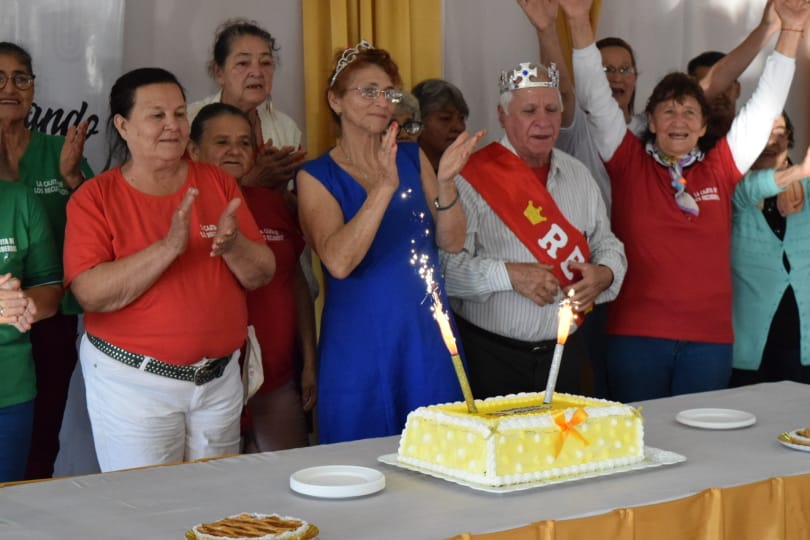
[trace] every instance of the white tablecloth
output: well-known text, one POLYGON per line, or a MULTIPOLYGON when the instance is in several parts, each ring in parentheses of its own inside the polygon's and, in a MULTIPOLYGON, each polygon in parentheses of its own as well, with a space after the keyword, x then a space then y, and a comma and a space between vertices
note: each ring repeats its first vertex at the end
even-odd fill
POLYGON ((709 487, 726 487, 778 476, 810 473, 810 454, 783 448, 775 438, 781 432, 810 425, 810 386, 785 382, 642 402, 647 445, 686 455, 686 463, 508 494, 493 494, 472 490, 452 483, 378 463, 377 457, 397 451, 397 436, 273 453, 246 455, 208 462, 55 480, 0 488, 0 538, 5 540, 86 539, 180 539, 189 526, 244 511, 298 516, 319 526, 322 540, 442 538, 466 531, 483 532, 513 528, 536 520, 570 518, 683 497, 709 487), (352 499, 330 500, 305 497, 289 490, 289 475, 302 468, 334 464, 372 466, 386 474, 387 487, 375 495, 352 499), (674 420, 677 411, 698 407, 721 407, 745 410, 757 415, 757 423, 750 428, 722 431, 701 430, 680 425, 674 420))

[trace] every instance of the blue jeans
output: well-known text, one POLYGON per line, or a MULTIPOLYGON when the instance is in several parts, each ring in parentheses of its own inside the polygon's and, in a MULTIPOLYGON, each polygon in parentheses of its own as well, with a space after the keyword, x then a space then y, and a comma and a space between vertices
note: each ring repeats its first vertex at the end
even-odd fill
POLYGON ((18 481, 24 479, 31 439, 33 424, 34 400, 6 407, 0 407, 0 482, 18 481))
POLYGON ((607 377, 611 398, 623 402, 630 402, 719 389, 727 388, 732 368, 732 344, 725 344, 681 341, 648 337, 611 335, 608 340, 607 357, 607 377))

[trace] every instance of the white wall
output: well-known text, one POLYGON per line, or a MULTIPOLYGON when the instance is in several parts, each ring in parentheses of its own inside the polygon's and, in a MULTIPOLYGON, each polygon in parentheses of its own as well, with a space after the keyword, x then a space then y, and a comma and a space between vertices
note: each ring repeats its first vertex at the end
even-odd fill
POLYGON ((206 65, 211 56, 215 30, 227 18, 244 17, 255 20, 272 34, 280 48, 280 64, 275 73, 272 96, 275 105, 295 119, 303 131, 304 105, 303 100, 302 39, 301 0, 129 0, 126 6, 124 46, 124 70, 150 66, 162 67, 173 72, 185 87, 188 101, 192 102, 216 91, 217 87, 208 75, 206 65))
MULTIPOLYGON (((636 110, 643 110, 647 98, 656 82, 666 73, 685 68, 689 59, 707 49, 728 51, 741 41, 760 19, 765 0, 604 0, 597 37, 620 36, 634 46, 640 72, 637 89, 636 110)), ((461 87, 471 107, 469 129, 490 128, 489 140, 497 139, 501 133, 495 112, 497 104, 497 84, 499 72, 522 61, 538 60, 539 56, 535 34, 520 8, 513 2, 495 2, 491 0, 445 0, 445 36, 444 65, 445 77, 461 87)), ((796 126, 797 140, 796 156, 801 156, 808 143, 808 132, 805 119, 809 118, 807 93, 803 90, 807 87, 808 52, 806 48, 800 55, 797 70, 787 108, 796 126)), ((762 53, 742 77, 743 94, 738 105, 742 105, 753 90, 755 79, 761 71, 766 54, 762 53)))
MULTIPOLYGON (((303 77, 300 0, 129 0, 126 7, 124 69, 156 64, 175 72, 186 88, 190 102, 211 93, 216 88, 205 72, 216 26, 228 17, 243 16, 254 18, 274 35, 281 46, 281 64, 274 81, 273 99, 276 106, 288 113, 304 128, 303 77)), ((636 108, 642 109, 652 87, 666 72, 685 68, 688 59, 707 49, 729 51, 758 23, 765 0, 604 0, 598 36, 617 35, 634 45, 640 70, 636 108)), ((489 140, 497 139, 501 132, 496 116, 498 75, 501 69, 539 56, 533 30, 516 3, 499 0, 444 0, 444 75, 463 90, 471 109, 469 129, 489 128, 489 140)), ((801 55, 788 107, 797 129, 797 153, 807 146, 808 132, 805 119, 810 117, 806 95, 808 54, 806 49, 801 55)), ((742 78, 743 92, 740 104, 751 94, 756 76, 760 73, 765 54, 761 54, 742 78)))

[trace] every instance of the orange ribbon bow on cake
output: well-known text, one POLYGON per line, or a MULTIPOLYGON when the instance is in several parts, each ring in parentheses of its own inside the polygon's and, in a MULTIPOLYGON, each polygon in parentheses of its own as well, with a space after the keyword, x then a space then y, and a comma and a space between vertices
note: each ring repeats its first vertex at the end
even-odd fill
POLYGON ((565 416, 565 411, 559 411, 553 415, 554 421, 560 429, 559 437, 556 444, 555 455, 555 459, 558 457, 566 440, 569 435, 573 435, 582 442, 585 446, 589 446, 589 441, 574 427, 586 420, 589 415, 581 406, 573 414, 570 421, 566 421, 565 416))

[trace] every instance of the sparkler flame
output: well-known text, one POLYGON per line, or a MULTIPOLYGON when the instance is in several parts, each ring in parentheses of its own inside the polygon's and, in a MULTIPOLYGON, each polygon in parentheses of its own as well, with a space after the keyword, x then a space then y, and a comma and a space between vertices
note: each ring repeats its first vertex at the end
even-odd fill
POLYGON ((558 322, 557 343, 561 345, 565 344, 569 335, 572 323, 574 319, 572 300, 575 291, 571 289, 566 297, 561 300, 558 313, 558 322))
POLYGON ((449 316, 444 307, 439 291, 438 285, 434 279, 434 270, 433 266, 429 264, 429 256, 425 254, 420 254, 413 251, 411 259, 411 264, 418 264, 420 277, 425 281, 427 295, 432 301, 430 308, 434 318, 437 322, 439 326, 441 335, 446 347, 451 355, 458 355, 458 350, 455 337, 450 324, 449 316))

